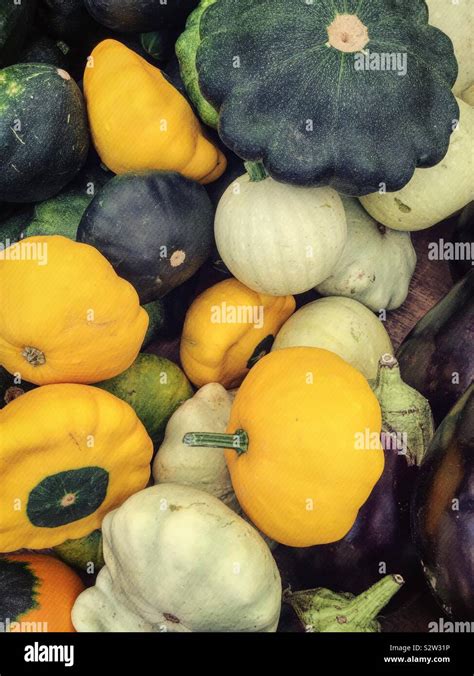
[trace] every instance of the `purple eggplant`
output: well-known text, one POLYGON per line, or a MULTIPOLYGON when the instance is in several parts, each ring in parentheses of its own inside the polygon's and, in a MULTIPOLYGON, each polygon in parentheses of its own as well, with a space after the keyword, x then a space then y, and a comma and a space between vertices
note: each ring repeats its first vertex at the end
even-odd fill
POLYGON ((469 272, 474 263, 474 202, 470 202, 462 211, 455 228, 452 239, 455 247, 454 259, 450 262, 450 266, 452 277, 456 281, 469 272))
POLYGON ((436 424, 440 423, 458 399, 474 379, 474 268, 462 278, 442 300, 423 317, 404 341, 397 354, 403 380, 417 390, 427 398, 431 406, 436 424))
POLYGON ((420 553, 428 584, 443 609, 455 619, 463 621, 474 620, 474 382, 459 400, 438 429, 420 467, 414 496, 412 512, 414 541, 420 553))
POLYGON ((411 582, 418 581, 420 574, 419 564, 415 549, 410 538, 409 505, 418 469, 417 465, 410 465, 407 458, 395 448, 386 449, 384 472, 369 498, 362 508, 350 532, 341 540, 332 544, 303 548, 278 547, 274 555, 280 568, 285 570, 284 581, 294 589, 303 589, 318 586, 360 594, 386 574, 401 573, 407 582, 408 591, 402 592, 401 598, 412 590, 411 582))

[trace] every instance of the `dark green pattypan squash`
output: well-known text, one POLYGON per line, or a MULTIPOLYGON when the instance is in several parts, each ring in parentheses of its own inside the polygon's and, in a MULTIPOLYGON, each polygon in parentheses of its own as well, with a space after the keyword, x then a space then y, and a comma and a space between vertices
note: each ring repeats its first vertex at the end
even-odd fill
MULTIPOLYGON (((218 129, 223 142, 245 160, 262 160, 269 174, 277 180, 302 185, 329 185, 346 194, 362 195, 380 190, 394 191, 402 188, 410 179, 416 167, 430 167, 442 161, 460 112, 451 91, 457 75, 457 64, 450 39, 439 30, 428 25, 428 10, 424 0, 257 0, 203 0, 179 45, 178 53, 190 94, 199 111, 204 105, 201 96, 219 112, 218 129)), ((213 123, 212 109, 207 108, 205 119, 213 123)))

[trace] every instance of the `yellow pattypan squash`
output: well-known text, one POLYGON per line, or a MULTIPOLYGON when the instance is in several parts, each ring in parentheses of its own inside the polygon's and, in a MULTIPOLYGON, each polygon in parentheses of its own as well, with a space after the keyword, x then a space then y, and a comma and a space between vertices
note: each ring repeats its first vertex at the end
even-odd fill
POLYGON ((105 165, 118 175, 132 171, 153 170, 176 171, 203 184, 212 182, 221 176, 226 167, 226 158, 203 134, 200 124, 188 102, 174 86, 167 80, 160 70, 118 41, 107 39, 97 45, 89 58, 84 77, 84 90, 92 135, 95 147, 105 165))
POLYGON ((0 471, 1 481, 0 504, 0 552, 9 552, 23 548, 38 549, 54 547, 69 539, 80 538, 99 528, 105 514, 119 505, 132 494, 145 487, 149 478, 153 443, 132 408, 120 399, 98 388, 73 384, 57 384, 37 388, 14 400, 0 411, 0 471))
POLYGON ((187 312, 181 341, 180 358, 184 370, 189 379, 198 387, 215 382, 222 384, 226 388, 238 387, 252 366, 265 354, 270 351, 276 334, 296 308, 294 296, 275 297, 253 291, 235 279, 228 279, 209 288, 196 298, 187 312))
POLYGON ((355 521, 360 507, 364 504, 383 471, 384 455, 380 440, 381 410, 377 400, 363 375, 334 353, 317 348, 296 347, 276 351, 262 358, 248 374, 238 391, 233 404, 226 435, 191 433, 185 435, 184 442, 191 446, 209 446, 226 448, 226 458, 235 492, 240 505, 256 527, 269 537, 288 546, 301 547, 337 542, 348 533, 355 521))
POLYGON ((62 382, 93 383, 108 379, 121 373, 133 363, 141 347, 148 325, 148 314, 140 306, 137 293, 130 283, 118 277, 110 263, 93 247, 58 236, 27 238, 0 252, 0 364, 13 374, 19 374, 24 381, 41 385, 62 382))

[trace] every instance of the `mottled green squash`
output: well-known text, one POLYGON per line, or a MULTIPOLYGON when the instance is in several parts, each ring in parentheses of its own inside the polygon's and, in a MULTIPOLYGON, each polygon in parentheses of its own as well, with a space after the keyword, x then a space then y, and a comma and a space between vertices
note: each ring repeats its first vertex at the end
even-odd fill
POLYGON ((78 194, 74 192, 67 192, 49 200, 39 204, 35 208, 34 217, 29 225, 27 226, 25 236, 52 235, 60 235, 75 240, 78 227, 83 214, 93 197, 83 194, 78 194))
POLYGON ((63 543, 53 548, 56 555, 63 561, 68 564, 76 567, 89 573, 96 573, 104 566, 102 534, 100 529, 97 529, 88 535, 82 538, 67 540, 63 543))
POLYGON ((86 160, 89 144, 89 139, 84 102, 78 86, 66 71, 47 64, 37 64, 21 63, 0 70, 0 201, 24 203, 45 200, 55 195, 76 176, 86 160))
POLYGON ((164 328, 166 323, 165 308, 163 301, 160 299, 158 300, 147 304, 143 306, 149 317, 149 322, 147 331, 143 342, 142 349, 146 348, 151 343, 156 340, 164 328))
POLYGON ((198 100, 194 66, 200 91, 205 99, 219 111, 218 133, 228 147, 246 160, 262 162, 273 179, 300 185, 330 186, 345 194, 362 195, 378 191, 382 184, 388 191, 399 190, 409 181, 416 167, 430 167, 441 161, 447 151, 454 120, 458 119, 458 106, 451 91, 457 76, 457 65, 451 40, 439 30, 429 26, 425 0, 320 0, 316 2, 280 0, 216 0, 197 15, 197 28, 190 22, 188 35, 180 45, 182 69, 194 101, 198 100))
POLYGON ((202 15, 206 8, 216 2, 216 0, 201 0, 200 4, 190 15, 187 20, 185 30, 178 39, 175 47, 180 69, 181 77, 189 97, 196 109, 203 122, 212 127, 217 127, 219 117, 218 112, 214 106, 204 98, 200 89, 196 64, 196 55, 200 40, 200 30, 199 28, 202 15))
POLYGON ((96 385, 128 403, 132 407, 143 424, 152 440, 156 443, 160 441, 168 420, 181 403, 193 396, 193 390, 183 371, 175 364, 168 359, 151 354, 141 353, 137 358, 132 366, 121 374, 109 380, 96 385))

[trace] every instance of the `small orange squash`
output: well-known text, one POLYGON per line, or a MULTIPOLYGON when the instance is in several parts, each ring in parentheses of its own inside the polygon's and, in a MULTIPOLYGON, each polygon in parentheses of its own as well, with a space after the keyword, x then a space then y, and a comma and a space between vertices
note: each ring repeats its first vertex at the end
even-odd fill
POLYGON ((58 236, 27 238, 0 252, 0 364, 13 374, 19 374, 24 381, 40 385, 52 383, 95 383, 118 375, 133 363, 142 345, 149 321, 146 311, 140 307, 138 295, 130 283, 118 277, 110 263, 93 247, 58 236))
POLYGON ((32 553, 10 554, 0 556, 0 631, 9 632, 75 632, 71 620, 71 611, 77 597, 85 589, 81 579, 67 565, 48 555, 32 553))
POLYGON ((364 504, 383 471, 384 456, 380 440, 381 424, 380 406, 367 381, 359 372, 334 353, 317 348, 296 347, 276 351, 262 358, 248 374, 237 393, 225 435, 192 433, 184 436, 184 443, 193 446, 208 446, 227 448, 226 457, 233 487, 240 505, 254 524, 271 539, 288 546, 303 547, 334 542, 344 537, 354 524, 360 507, 364 504))
POLYGON ((227 166, 225 156, 203 134, 200 124, 188 102, 174 86, 166 79, 160 70, 118 41, 107 39, 97 45, 90 56, 84 75, 84 89, 94 145, 104 164, 117 174, 135 171, 154 170, 175 171, 204 184, 212 182, 221 176, 227 166))

